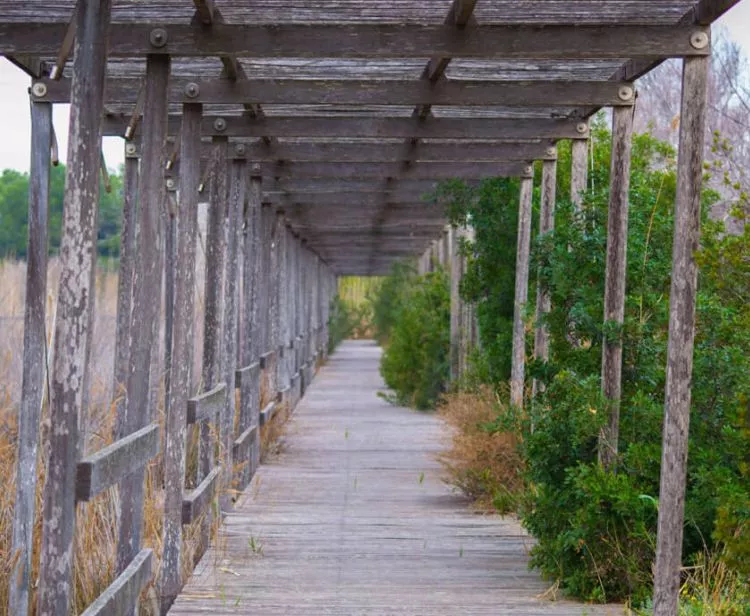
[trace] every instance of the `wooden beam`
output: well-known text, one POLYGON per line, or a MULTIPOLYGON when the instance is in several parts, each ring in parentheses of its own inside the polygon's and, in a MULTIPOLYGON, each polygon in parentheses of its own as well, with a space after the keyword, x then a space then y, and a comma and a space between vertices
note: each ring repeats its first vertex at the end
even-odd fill
POLYGON ((151 578, 153 553, 151 549, 144 549, 139 552, 122 572, 80 616, 131 616, 137 608, 140 592, 151 578))
MULTIPOLYGON (((707 29, 701 25, 484 25, 458 30, 454 25, 336 24, 214 24, 208 29, 203 24, 159 23, 164 38, 153 39, 154 23, 112 23, 110 34, 111 56, 128 57, 160 53, 175 56, 228 56, 308 58, 420 58, 437 56, 459 58, 516 59, 612 59, 646 57, 674 57, 706 55, 709 50, 691 45, 691 37, 707 29)), ((30 23, 0 23, 0 54, 56 55, 66 29, 67 23, 30 23)))
POLYGON ((226 389, 226 384, 222 382, 213 387, 211 390, 192 398, 187 401, 187 415, 186 420, 188 424, 206 421, 212 421, 216 419, 223 408, 225 396, 227 395, 226 389))
POLYGON ((524 317, 528 296, 529 263, 531 228, 531 206, 533 187, 533 179, 528 177, 521 180, 516 257, 515 290, 513 328, 512 349, 511 386, 510 397, 511 404, 519 409, 523 408, 525 376, 525 334, 524 317))
POLYGON ((359 210, 375 206, 398 204, 406 204, 411 206, 426 207, 434 210, 438 209, 434 203, 423 201, 424 192, 405 191, 393 192, 386 192, 382 190, 375 192, 306 193, 302 192, 283 192, 265 193, 264 198, 267 203, 285 206, 292 205, 301 205, 305 207, 313 207, 344 206, 349 210, 359 210))
POLYGON ((710 64, 709 58, 684 60, 682 82, 682 98, 675 207, 675 217, 665 395, 665 409, 661 466, 655 577, 654 584, 654 616, 666 616, 677 613, 679 598, 690 412, 698 270, 695 257, 699 247, 704 142, 707 104, 707 87, 710 64))
POLYGON ((106 489, 112 486, 135 470, 144 467, 159 451, 160 444, 158 424, 151 424, 117 441, 80 461, 77 466, 76 485, 76 497, 78 501, 87 501, 106 489))
MULTIPOLYGON (((203 136, 260 137, 266 135, 283 138, 297 137, 304 138, 400 138, 478 140, 576 139, 587 139, 589 132, 587 123, 576 120, 539 118, 535 119, 513 118, 460 118, 430 117, 417 121, 411 118, 397 117, 343 117, 309 116, 301 117, 267 116, 255 119, 245 116, 204 116, 201 126, 201 132, 203 136)), ((104 116, 103 125, 104 134, 110 136, 123 136, 131 120, 129 115, 110 115, 104 116)), ((179 134, 181 120, 179 115, 169 115, 168 131, 171 136, 179 134)))
POLYGON ((456 178, 477 179, 492 177, 510 177, 523 175, 528 171, 528 165, 524 163, 455 163, 425 162, 415 163, 406 168, 397 163, 323 163, 294 162, 279 164, 263 164, 262 169, 264 177, 315 178, 338 178, 343 179, 372 178, 379 179, 392 178, 414 180, 436 180, 456 178))
MULTIPOLYGON (((422 104, 452 106, 492 106, 553 107, 587 105, 612 106, 632 106, 635 98, 634 86, 628 82, 602 81, 475 81, 447 80, 432 84, 425 81, 403 80, 247 80, 234 82, 224 79, 188 80, 183 78, 170 81, 169 100, 178 103, 243 104, 346 105, 417 105, 422 104)), ((105 101, 112 103, 119 102, 134 103, 141 84, 140 78, 107 78, 105 101)), ((45 79, 34 82, 45 84, 32 90, 34 100, 61 103, 70 101, 70 80, 53 81, 45 79)))
POLYGON ((182 524, 186 525, 191 523, 208 510, 208 506, 213 500, 216 490, 218 479, 221 473, 222 468, 218 466, 214 468, 188 496, 184 498, 182 506, 182 524))
POLYGON ((103 100, 111 0, 84 2, 77 14, 77 33, 71 107, 61 241, 58 306, 54 329, 54 358, 50 378, 49 435, 44 496, 37 613, 53 616, 68 616, 72 598, 75 518, 75 477, 80 448, 79 431, 80 413, 87 395, 89 364, 93 318, 93 284, 96 261, 96 239, 100 181, 99 168, 103 100))
POLYGON ((627 268, 627 241, 631 152, 633 116, 632 111, 616 108, 613 112, 610 181, 610 191, 608 213, 607 246, 605 281, 604 314, 602 356, 602 392, 608 407, 608 423, 602 428, 599 438, 599 460, 607 468, 613 468, 617 460, 619 427, 619 412, 621 393, 622 349, 622 329, 624 321, 627 268))
POLYGON ((587 140, 574 140, 571 145, 571 168, 570 191, 570 197, 577 210, 580 210, 582 204, 583 196, 587 188, 588 165, 588 150, 589 144, 587 140))

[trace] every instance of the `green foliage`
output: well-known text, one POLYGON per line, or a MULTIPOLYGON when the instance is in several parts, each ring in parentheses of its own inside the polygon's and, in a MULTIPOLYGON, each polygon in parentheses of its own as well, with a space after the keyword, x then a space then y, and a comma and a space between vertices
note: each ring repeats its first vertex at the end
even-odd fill
POLYGON ((331 300, 329 306, 328 331, 329 335, 328 340, 328 350, 329 354, 333 352, 338 345, 344 340, 350 338, 357 323, 356 317, 353 312, 350 306, 337 294, 331 300))
POLYGON ((398 320, 405 302, 417 278, 417 273, 413 263, 406 261, 398 261, 392 266, 390 275, 381 280, 379 284, 370 293, 370 302, 372 309, 372 322, 377 342, 384 346, 388 343, 393 329, 398 320))
POLYGON ((388 344, 381 360, 381 373, 386 383, 394 392, 396 402, 420 409, 433 408, 447 381, 449 374, 450 296, 448 276, 441 270, 414 278, 402 265, 394 269, 394 280, 392 285, 387 279, 381 288, 387 295, 376 299, 375 304, 386 317, 378 323, 388 323, 388 344), (387 297, 396 304, 389 306, 385 304, 387 297), (402 282, 407 279, 411 282, 407 285, 402 282), (402 277, 405 271, 407 278, 402 277))
MULTIPOLYGON (((529 482, 522 520, 538 540, 532 562, 574 595, 600 601, 632 600, 637 605, 650 595, 660 467, 676 178, 674 149, 648 135, 634 135, 632 153, 625 318, 623 327, 603 322, 610 134, 599 121, 593 125, 594 155, 590 184, 579 211, 568 197, 569 145, 560 143, 557 211, 554 232, 533 239, 532 276, 550 292, 552 309, 545 319, 550 333, 551 357, 548 363, 530 362, 529 373, 547 386, 543 393, 525 405, 528 415, 516 417, 512 427, 519 434, 529 482), (603 339, 622 339, 623 361, 619 451, 616 472, 603 471, 597 463, 597 434, 606 414, 600 391, 601 352, 603 339)), ((722 552, 725 565, 746 573, 750 550, 750 428, 748 405, 750 396, 750 226, 740 235, 727 235, 722 226, 706 216, 719 195, 707 190, 703 196, 702 244, 698 256, 700 267, 683 552, 686 563, 708 550, 722 552)), ((510 213, 485 212, 478 206, 490 184, 485 182, 478 192, 461 186, 450 186, 450 215, 471 214, 472 223, 488 227, 477 231, 469 280, 461 291, 479 303, 480 328, 490 328, 481 334, 490 381, 497 385, 506 378, 511 344, 493 347, 493 340, 502 340, 494 323, 511 316, 513 261, 510 244, 515 252, 515 225, 510 213), (493 294, 491 267, 503 269, 504 291, 493 294)), ((507 195, 493 200, 496 210, 518 208, 510 181, 498 182, 494 192, 507 195)), ((748 210, 747 191, 741 192, 733 215, 745 223, 748 210)), ((507 416, 494 430, 509 429, 507 416)), ((529 297, 533 300, 536 281, 531 281, 529 297)))
MULTIPOLYGON (((28 236, 28 197, 29 177, 27 173, 6 169, 0 176, 0 258, 11 256, 22 258, 26 256, 28 236)), ((112 191, 108 194, 102 185, 100 189, 100 204, 98 224, 98 251, 101 256, 119 257, 119 248, 122 204, 122 178, 121 173, 110 175, 112 191)), ((51 253, 57 252, 60 246, 65 176, 64 164, 51 168, 50 179, 49 224, 49 249, 51 253)))

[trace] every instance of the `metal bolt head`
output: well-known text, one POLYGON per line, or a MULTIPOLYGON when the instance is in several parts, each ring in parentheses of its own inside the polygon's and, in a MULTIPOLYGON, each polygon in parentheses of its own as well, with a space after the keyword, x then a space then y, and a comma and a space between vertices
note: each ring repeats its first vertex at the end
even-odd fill
POLYGON ((235 145, 235 151, 236 155, 240 156, 244 156, 246 151, 246 147, 244 143, 238 143, 236 144, 235 145))
POLYGON ((524 175, 529 176, 533 174, 533 167, 530 165, 529 165, 524 168, 524 175))
POLYGON ((189 82, 185 87, 184 92, 185 96, 190 98, 194 98, 198 97, 200 93, 200 89, 197 83, 189 82))
POLYGON ((556 148, 553 146, 551 146, 547 148, 546 151, 547 156, 555 156, 556 154, 556 148))
POLYGON ((34 82, 31 88, 31 91, 34 97, 39 98, 45 97, 47 93, 47 87, 45 83, 39 82, 34 82))
POLYGON ((707 33, 703 31, 696 31, 691 34, 690 39, 690 43, 692 47, 698 50, 705 49, 709 44, 709 37, 707 33))
POLYGON ((126 143, 125 148, 125 154, 128 156, 135 156, 137 152, 137 148, 135 144, 133 143, 126 143))
POLYGON ((225 119, 220 117, 214 120, 213 125, 214 130, 218 132, 222 132, 226 130, 227 124, 225 119))
POLYGON ((634 94, 634 89, 630 86, 621 86, 618 90, 618 98, 623 101, 628 101, 632 99, 634 94))
POLYGON ((171 191, 171 190, 175 190, 176 184, 174 179, 172 178, 167 178, 166 181, 166 188, 171 191))
POLYGON ((260 176, 261 174, 261 165, 258 163, 254 163, 251 165, 251 169, 250 171, 252 176, 260 176))
POLYGON ((580 134, 585 134, 588 130, 588 125, 584 122, 579 122, 576 127, 576 131, 580 134))
POLYGON ((149 38, 151 46, 158 48, 164 47, 167 43, 168 39, 167 31, 163 28, 154 28, 150 33, 149 38))

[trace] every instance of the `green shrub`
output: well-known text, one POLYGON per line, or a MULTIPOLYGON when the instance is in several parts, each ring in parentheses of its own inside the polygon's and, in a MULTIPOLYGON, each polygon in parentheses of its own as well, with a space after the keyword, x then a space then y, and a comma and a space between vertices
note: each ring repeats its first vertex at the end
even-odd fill
POLYGON ((376 340, 383 346, 387 345, 393 328, 397 321, 401 310, 417 278, 417 273, 413 264, 407 261, 398 261, 392 266, 390 274, 381 281, 369 298, 372 313, 371 318, 376 340))
POLYGON ((448 277, 444 271, 440 270, 419 277, 409 278, 411 284, 408 290, 401 289, 397 297, 397 307, 392 314, 396 321, 391 325, 390 338, 381 361, 381 373, 388 387, 394 391, 394 401, 420 409, 433 409, 439 395, 443 392, 449 375, 450 294, 448 277))
POLYGON ((337 294, 331 299, 329 311, 328 328, 329 335, 328 342, 328 352, 332 353, 341 341, 351 337, 357 322, 356 318, 351 307, 337 294))

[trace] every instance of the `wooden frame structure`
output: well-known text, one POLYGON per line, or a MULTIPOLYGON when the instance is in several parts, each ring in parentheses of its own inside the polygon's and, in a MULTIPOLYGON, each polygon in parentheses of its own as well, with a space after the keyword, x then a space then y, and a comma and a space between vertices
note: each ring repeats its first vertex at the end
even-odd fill
MULTIPOLYGON (((51 381, 50 456, 44 502, 40 595, 40 613, 67 615, 72 583, 72 551, 76 500, 118 483, 123 504, 118 551, 118 578, 86 614, 130 614, 151 566, 151 553, 141 547, 144 466, 154 450, 153 379, 162 285, 167 284, 167 418, 164 439, 164 549, 159 586, 164 611, 182 586, 179 565, 183 523, 209 512, 218 493, 222 512, 232 507, 225 490, 239 461, 239 485, 245 487, 258 463, 258 427, 274 413, 276 396, 294 406, 312 377, 314 362, 326 352, 328 307, 337 274, 383 274, 395 258, 420 254, 456 264, 455 238, 468 231, 445 233, 441 209, 421 198, 439 179, 518 176, 521 182, 511 393, 515 405, 524 402, 524 325, 528 283, 532 161, 544 160, 545 232, 554 210, 555 142, 573 138, 573 198, 586 186, 587 118, 602 106, 613 107, 614 120, 605 322, 622 324, 626 257, 628 171, 635 79, 668 57, 685 58, 663 463, 654 613, 675 614, 678 588, 694 317, 697 228, 710 24, 735 2, 714 0, 516 2, 512 0, 403 0, 376 6, 355 0, 326 5, 306 0, 285 0, 273 3, 169 0, 156 4, 126 0, 1 1, 0 52, 29 74, 33 130, 23 398, 19 437, 19 476, 13 547, 20 553, 9 611, 20 614, 28 610, 31 531, 44 346, 43 339, 51 104, 70 101, 71 115, 60 286, 51 381), (81 460, 78 424, 87 384, 101 140, 102 134, 125 137, 126 174, 115 376, 127 399, 119 404, 114 446, 81 460), (198 201, 209 201, 205 327, 200 391, 193 386, 193 295, 198 201), (201 424, 200 486, 184 493, 185 441, 188 422, 201 424), (274 394, 261 413, 261 381, 274 394), (221 457, 214 461, 211 423, 216 429, 221 457), (176 203, 166 216, 164 202, 176 203)), ((621 347, 615 336, 604 347, 602 389, 611 402, 611 421, 602 436, 602 463, 616 464, 621 347)), ((454 335, 471 319, 456 299, 454 335)), ((454 341, 453 371, 459 373, 462 343, 454 341)), ((537 356, 546 356, 546 334, 538 331, 537 356)), ((543 288, 538 290, 542 315, 547 305, 543 288)))

